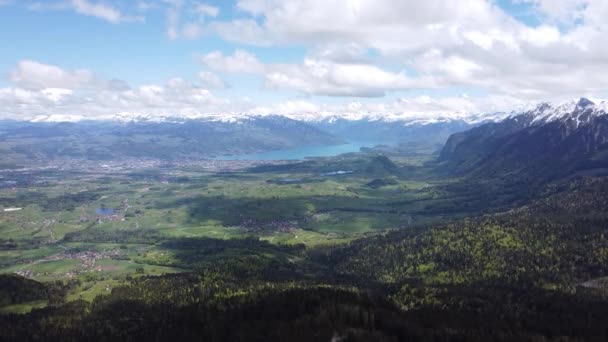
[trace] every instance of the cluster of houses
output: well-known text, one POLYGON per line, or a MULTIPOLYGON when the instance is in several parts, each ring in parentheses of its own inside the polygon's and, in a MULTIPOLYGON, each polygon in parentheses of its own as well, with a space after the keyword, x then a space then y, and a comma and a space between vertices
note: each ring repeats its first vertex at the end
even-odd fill
MULTIPOLYGON (((96 261, 103 259, 113 259, 120 258, 121 255, 120 250, 110 250, 108 251, 99 252, 93 251, 69 252, 69 251, 49 256, 43 259, 32 262, 32 264, 70 259, 76 259, 81 261, 84 267, 79 270, 73 270, 66 273, 67 278, 72 278, 79 274, 91 271, 101 271, 102 267, 96 266, 96 261)), ((29 269, 23 269, 15 273, 24 277, 32 278, 34 275, 33 271, 29 269)))
POLYGON ((274 232, 291 232, 298 228, 298 221, 293 221, 273 220, 269 222, 259 222, 258 220, 247 218, 242 220, 240 226, 244 228, 249 232, 273 231, 274 232))

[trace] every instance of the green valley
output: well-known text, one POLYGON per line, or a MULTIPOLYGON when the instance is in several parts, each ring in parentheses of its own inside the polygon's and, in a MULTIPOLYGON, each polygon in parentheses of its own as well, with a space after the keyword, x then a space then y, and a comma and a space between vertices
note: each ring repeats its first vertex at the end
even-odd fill
MULTIPOLYGON (((51 315, 56 323, 36 326, 39 331, 59 337, 104 339, 117 333, 111 330, 79 330, 81 325, 113 326, 112 311, 139 318, 143 309, 151 316, 141 323, 129 322, 133 336, 146 337, 148 333, 174 334, 175 319, 188 325, 188 334, 196 332, 212 338, 220 326, 233 319, 250 336, 256 336, 242 314, 249 312, 272 316, 274 301, 294 311, 298 306, 291 296, 298 296, 324 315, 338 315, 327 320, 343 327, 338 334, 357 339, 389 340, 390 336, 412 337, 447 336, 488 341, 516 333, 524 340, 549 333, 561 336, 595 336, 599 330, 563 332, 555 322, 564 318, 547 305, 571 305, 575 314, 590 299, 598 313, 606 291, 601 279, 607 275, 608 242, 603 233, 608 217, 603 209, 608 201, 604 177, 546 183, 539 192, 496 179, 446 177, 432 154, 421 154, 417 146, 381 147, 335 157, 315 158, 299 162, 243 163, 235 168, 231 161, 215 162, 213 172, 204 163, 165 167, 92 171, 90 166, 67 173, 50 169, 6 172, 3 177, 19 185, 27 179, 27 186, 3 187, 0 199, 2 205, 0 271, 11 285, 4 286, 3 320, 17 324, 5 334, 18 334, 23 325, 38 322, 38 315, 51 315), (523 316, 542 317, 552 323, 516 328, 504 322, 516 322, 523 316), (465 329, 457 316, 478 320, 478 315, 489 315, 472 330, 465 329), (189 311, 216 312, 217 317, 185 316, 189 311), (414 322, 395 331, 390 325, 407 321, 414 322), (434 334, 419 330, 421 324, 434 326, 434 334), (197 329, 200 323, 214 328, 205 332, 197 329), (165 317, 159 314, 165 305, 171 306, 165 317), (429 324, 424 314, 440 318, 429 324), (133 302, 140 307, 118 308, 133 302), (536 295, 521 297, 521 290, 536 295), (165 323, 149 326, 162 317, 165 323)), ((336 333, 310 317, 307 310, 295 313, 293 318, 329 338, 336 333)), ((294 321, 270 319, 278 327, 275 333, 289 335, 294 321)), ((239 339, 225 331, 217 339, 239 339)), ((588 325, 601 316, 584 316, 588 325)))

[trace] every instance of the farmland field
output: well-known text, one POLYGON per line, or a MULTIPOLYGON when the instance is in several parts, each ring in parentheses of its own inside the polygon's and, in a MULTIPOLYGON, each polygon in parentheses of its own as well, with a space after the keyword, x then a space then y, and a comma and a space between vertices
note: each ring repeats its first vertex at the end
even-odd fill
POLYGON ((193 266, 178 262, 175 249, 164 246, 167 242, 185 238, 205 238, 216 239, 255 238, 276 245, 301 245, 309 248, 344 244, 359 238, 394 230, 409 229, 430 222, 443 220, 443 214, 427 214, 427 209, 439 195, 441 181, 406 171, 408 167, 421 166, 424 158, 398 155, 391 159, 373 152, 365 152, 299 162, 287 162, 213 172, 198 169, 192 165, 159 169, 133 168, 95 172, 90 169, 69 172, 48 170, 7 173, 4 178, 22 182, 27 179, 27 186, 13 186, 0 189, 0 206, 21 209, 0 212, 0 231, 3 247, 0 253, 0 273, 19 273, 34 280, 73 282, 68 297, 90 300, 129 277, 191 271, 193 266))

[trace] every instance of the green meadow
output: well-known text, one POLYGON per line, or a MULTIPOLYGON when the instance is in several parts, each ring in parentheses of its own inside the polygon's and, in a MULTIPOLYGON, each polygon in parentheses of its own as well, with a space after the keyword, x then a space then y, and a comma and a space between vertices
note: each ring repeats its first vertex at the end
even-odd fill
MULTIPOLYGON (((195 167, 132 170, 125 172, 41 172, 33 176, 37 182, 32 186, 0 189, 0 208, 22 208, 15 211, 0 211, 0 231, 3 247, 0 251, 0 273, 17 273, 38 281, 59 281, 70 283, 69 298, 82 298, 88 300, 105 293, 113 286, 133 277, 191 271, 198 266, 179 259, 184 256, 179 249, 166 247, 175 241, 192 238, 202 238, 224 240, 251 238, 279 246, 302 246, 308 248, 344 245, 361 238, 398 230, 406 230, 458 216, 459 212, 448 207, 454 200, 444 188, 446 182, 423 171, 425 158, 400 156, 391 159, 371 151, 328 158, 320 158, 288 164, 267 165, 227 172, 197 171, 195 167)), ((217 258, 228 251, 221 251, 206 258, 217 258)))

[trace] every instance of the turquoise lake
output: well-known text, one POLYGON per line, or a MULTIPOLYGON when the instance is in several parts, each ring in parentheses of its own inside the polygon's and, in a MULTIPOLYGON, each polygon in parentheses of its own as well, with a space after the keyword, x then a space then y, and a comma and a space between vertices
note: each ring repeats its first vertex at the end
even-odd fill
POLYGON ((270 151, 258 153, 238 155, 222 156, 215 158, 217 160, 300 160, 311 157, 327 157, 334 156, 346 153, 359 152, 362 147, 373 147, 382 144, 381 142, 352 142, 347 144, 323 146, 309 146, 290 149, 270 151))

